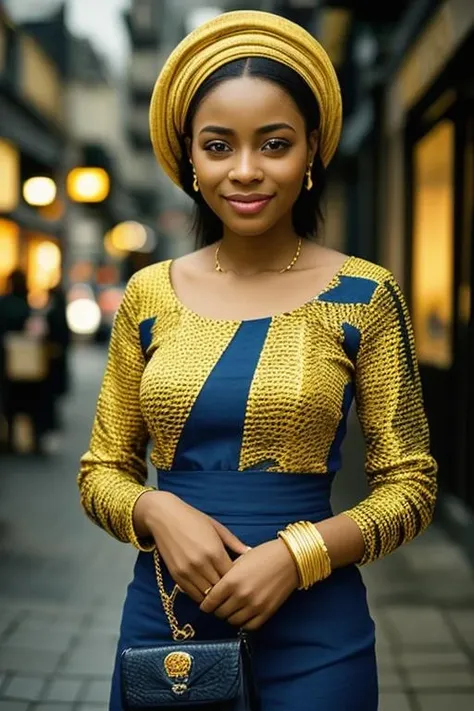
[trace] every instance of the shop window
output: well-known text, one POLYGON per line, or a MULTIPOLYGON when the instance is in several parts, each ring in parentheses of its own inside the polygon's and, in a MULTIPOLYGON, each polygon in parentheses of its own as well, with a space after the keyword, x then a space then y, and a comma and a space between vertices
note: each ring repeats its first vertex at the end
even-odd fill
POLYGON ((452 363, 453 283, 453 255, 454 245, 453 222, 454 186, 454 126, 451 121, 446 120, 439 123, 414 146, 414 199, 413 264, 413 299, 412 312, 419 363, 445 369, 449 368, 452 363))
POLYGON ((17 208, 19 200, 20 159, 18 149, 10 142, 0 138, 0 163, 1 167, 0 176, 0 212, 12 212, 17 208))
POLYGON ((17 224, 12 221, 5 219, 0 219, 0 253, 1 257, 0 262, 0 294, 4 294, 7 284, 7 280, 10 273, 19 266, 19 228, 17 224))

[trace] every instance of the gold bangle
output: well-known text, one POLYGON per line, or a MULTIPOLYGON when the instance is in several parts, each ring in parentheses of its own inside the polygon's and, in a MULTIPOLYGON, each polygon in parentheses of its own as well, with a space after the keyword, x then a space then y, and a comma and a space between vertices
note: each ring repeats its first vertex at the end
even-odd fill
POLYGON ((304 522, 305 529, 314 543, 313 549, 317 560, 318 572, 318 579, 321 580, 328 578, 332 571, 332 566, 330 557, 322 535, 314 524, 310 522, 304 522))
POLYGON ((313 554, 311 548, 311 543, 308 537, 305 533, 300 523, 298 524, 290 524, 289 529, 291 530, 293 538, 297 547, 297 554, 299 553, 302 563, 302 569, 303 589, 307 589, 311 586, 314 576, 314 569, 313 554))
POLYGON ((290 524, 285 530, 279 532, 278 535, 285 543, 296 565, 299 577, 300 584, 298 590, 308 589, 311 578, 311 560, 305 539, 300 537, 298 529, 294 524, 290 524))
POLYGON ((293 524, 289 527, 292 533, 293 539, 297 548, 297 553, 300 557, 302 566, 302 585, 303 589, 308 589, 314 576, 313 569, 313 558, 309 539, 304 534, 299 524, 293 524))
POLYGON ((332 568, 330 559, 327 548, 321 535, 314 524, 307 522, 306 529, 308 534, 314 542, 314 550, 316 555, 318 568, 318 580, 323 580, 331 574, 332 568))
POLYGON ((289 524, 283 531, 279 531, 278 535, 285 543, 297 567, 300 584, 299 589, 307 589, 316 583, 328 577, 332 571, 331 561, 323 538, 314 524, 308 521, 301 521, 294 524, 289 524))
POLYGON ((299 581, 299 585, 298 589, 302 589, 303 581, 302 576, 302 572, 299 558, 296 554, 296 546, 294 546, 293 542, 290 542, 290 536, 286 530, 280 530, 277 535, 285 544, 295 564, 297 570, 299 581))

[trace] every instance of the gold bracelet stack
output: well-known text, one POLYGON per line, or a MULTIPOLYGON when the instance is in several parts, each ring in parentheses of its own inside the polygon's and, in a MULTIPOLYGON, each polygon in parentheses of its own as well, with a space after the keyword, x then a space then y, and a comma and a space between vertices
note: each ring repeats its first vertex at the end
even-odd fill
POLYGON ((314 524, 307 521, 301 521, 297 523, 288 525, 284 530, 278 532, 278 537, 282 539, 287 546, 296 564, 300 581, 299 590, 306 590, 316 583, 328 577, 332 571, 331 561, 324 540, 314 524))

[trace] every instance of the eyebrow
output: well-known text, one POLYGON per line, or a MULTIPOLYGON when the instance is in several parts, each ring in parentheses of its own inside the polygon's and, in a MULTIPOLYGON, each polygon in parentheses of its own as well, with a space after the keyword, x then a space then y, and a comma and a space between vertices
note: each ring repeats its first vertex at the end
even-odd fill
MULTIPOLYGON (((259 127, 256 131, 257 134, 261 135, 284 129, 288 129, 296 133, 296 130, 289 124, 280 122, 259 127)), ((203 128, 200 132, 200 136, 203 133, 214 133, 219 135, 226 136, 235 135, 235 130, 221 126, 213 125, 208 125, 203 128)))

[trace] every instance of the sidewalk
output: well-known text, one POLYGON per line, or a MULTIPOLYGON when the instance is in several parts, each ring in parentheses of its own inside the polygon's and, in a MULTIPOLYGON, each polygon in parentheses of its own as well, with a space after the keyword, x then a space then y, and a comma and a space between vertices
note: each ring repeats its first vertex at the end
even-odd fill
MULTIPOLYGON (((105 711, 121 607, 135 556, 133 549, 118 543, 91 524, 80 510, 75 479, 79 457, 87 446, 98 387, 104 363, 103 351, 92 348, 75 353, 75 395, 68 404, 66 441, 61 453, 43 461, 32 458, 1 458, 0 467, 0 711, 105 711)), ((474 707, 474 573, 460 551, 433 525, 425 535, 379 562, 363 569, 377 626, 381 690, 380 711, 472 711, 474 707)), ((334 509, 340 510, 364 495, 363 456, 357 426, 350 427, 345 454, 346 465, 337 482, 334 494, 334 509)))

